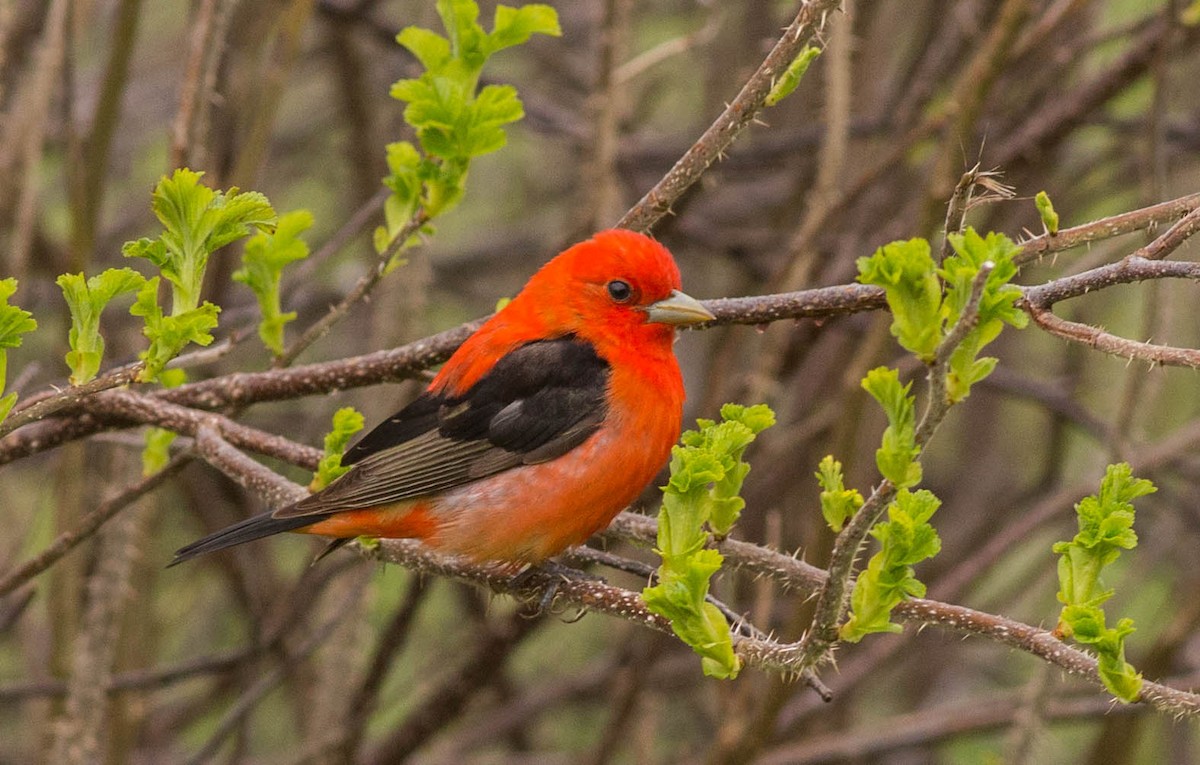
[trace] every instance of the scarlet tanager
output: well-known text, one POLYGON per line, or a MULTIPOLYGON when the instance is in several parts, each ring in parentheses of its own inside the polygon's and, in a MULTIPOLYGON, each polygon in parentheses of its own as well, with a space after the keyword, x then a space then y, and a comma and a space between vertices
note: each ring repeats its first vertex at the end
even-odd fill
POLYGON ((629 231, 610 229, 568 249, 542 267, 514 299, 470 336, 445 364, 423 394, 349 448, 341 461, 352 469, 324 489, 290 506, 249 518, 180 549, 172 563, 288 530, 343 539, 364 535, 389 538, 419 538, 435 549, 481 561, 535 564, 589 538, 632 501, 663 466, 680 434, 684 389, 673 347, 675 328, 714 319, 699 302, 680 291, 680 273, 670 253, 652 238, 629 231))

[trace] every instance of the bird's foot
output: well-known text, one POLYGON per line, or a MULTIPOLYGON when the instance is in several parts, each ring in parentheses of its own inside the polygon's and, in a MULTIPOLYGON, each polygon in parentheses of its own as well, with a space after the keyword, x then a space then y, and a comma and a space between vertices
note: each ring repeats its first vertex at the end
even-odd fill
MULTIPOLYGON (((553 606, 562 586, 567 583, 581 581, 604 582, 603 578, 599 576, 550 560, 526 567, 510 579, 509 588, 515 594, 522 597, 528 597, 529 602, 537 604, 530 616, 539 616, 545 613, 555 613, 553 606)), ((581 608, 578 613, 566 621, 573 622, 584 616, 585 610, 581 608)))

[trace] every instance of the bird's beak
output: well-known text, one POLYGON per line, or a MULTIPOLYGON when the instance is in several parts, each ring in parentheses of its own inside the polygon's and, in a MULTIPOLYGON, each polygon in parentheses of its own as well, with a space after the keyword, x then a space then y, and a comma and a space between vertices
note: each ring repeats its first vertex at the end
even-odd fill
POLYGON ((661 323, 676 326, 685 326, 698 324, 714 320, 715 316, 702 305, 699 301, 680 291, 674 290, 668 298, 656 302, 647 306, 645 310, 648 315, 648 322, 655 323, 661 323))

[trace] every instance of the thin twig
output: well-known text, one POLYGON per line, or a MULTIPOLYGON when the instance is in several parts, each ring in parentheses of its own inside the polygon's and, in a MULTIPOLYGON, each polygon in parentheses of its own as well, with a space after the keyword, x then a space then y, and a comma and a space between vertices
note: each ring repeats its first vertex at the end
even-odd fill
POLYGON ((385 276, 392 260, 408 242, 430 219, 422 208, 396 232, 385 249, 380 254, 373 268, 361 277, 347 295, 318 320, 308 327, 305 332, 276 358, 274 364, 277 368, 288 367, 305 350, 326 335, 336 323, 346 316, 352 307, 367 296, 385 276))
POLYGON ((1070 249, 1087 244, 1150 228, 1181 218, 1200 208, 1200 192, 1143 208, 1111 216, 1074 227, 1061 230, 1054 234, 1047 233, 1022 242, 1020 251, 1014 255, 1014 262, 1019 265, 1040 259, 1046 255, 1070 249))
POLYGON ((645 232, 670 211, 671 206, 696 182, 712 163, 721 158, 729 147, 764 107, 765 100, 776 80, 794 60, 798 54, 823 28, 830 14, 839 8, 840 0, 804 0, 797 15, 762 63, 726 108, 655 186, 618 221, 617 227, 645 232))
POLYGON ((1131 340, 1114 335, 1091 325, 1083 324, 1060 318, 1048 309, 1030 306, 1029 312, 1035 323, 1046 332, 1066 340, 1083 344, 1100 351, 1123 358, 1171 366, 1185 366, 1200 369, 1200 350, 1161 345, 1131 340))

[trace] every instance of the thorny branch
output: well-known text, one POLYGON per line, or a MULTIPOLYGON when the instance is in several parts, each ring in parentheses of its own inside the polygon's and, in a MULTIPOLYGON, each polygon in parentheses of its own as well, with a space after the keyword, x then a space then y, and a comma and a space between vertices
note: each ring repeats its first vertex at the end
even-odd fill
MULTIPOLYGON (((581 608, 617 617, 668 634, 671 624, 646 608, 639 594, 590 577, 565 577, 551 569, 529 571, 516 578, 508 567, 476 563, 435 552, 417 540, 382 540, 378 546, 357 547, 361 555, 403 566, 411 571, 470 582, 496 592, 537 603, 550 591, 558 607, 581 608)), ((967 634, 990 638, 1036 656, 1101 686, 1095 659, 1055 638, 1049 631, 965 607, 924 599, 911 599, 900 604, 893 613, 909 623, 943 626, 967 634)), ((232 448, 211 428, 202 427, 196 439, 201 456, 219 470, 273 504, 291 502, 305 494, 305 490, 232 448)), ((803 593, 825 592, 831 580, 828 574, 789 556, 754 545, 726 540, 717 545, 731 567, 741 567, 803 593)), ((797 643, 780 643, 771 639, 734 635, 735 650, 748 666, 793 674, 811 667, 809 636, 797 643)), ((1200 715, 1200 695, 1147 681, 1140 700, 1162 710, 1185 715, 1200 715)), ((623 512, 604 535, 653 545, 658 531, 655 520, 623 512)))
MULTIPOLYGON (((812 669, 829 660, 831 650, 838 638, 838 628, 845 616, 848 596, 851 587, 855 560, 870 531, 896 496, 897 488, 890 480, 883 479, 838 535, 830 554, 828 577, 819 590, 810 628, 799 644, 800 659, 795 668, 800 671, 812 669)), ((945 392, 949 358, 977 322, 980 302, 985 284, 993 269, 992 264, 984 264, 973 281, 969 299, 957 321, 949 330, 935 351, 934 360, 929 366, 927 407, 916 429, 916 443, 923 451, 929 439, 948 413, 952 405, 945 392)))
POLYGON ((830 14, 839 8, 841 0, 805 0, 795 18, 760 66, 722 113, 652 189, 620 219, 616 226, 645 232, 670 211, 671 207, 729 147, 762 110, 772 87, 805 46, 819 34, 830 14))

